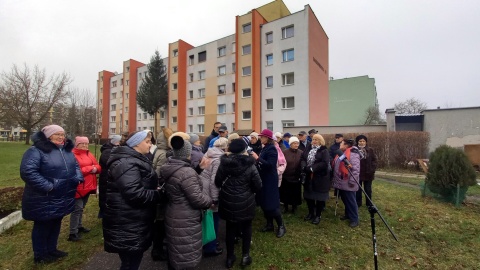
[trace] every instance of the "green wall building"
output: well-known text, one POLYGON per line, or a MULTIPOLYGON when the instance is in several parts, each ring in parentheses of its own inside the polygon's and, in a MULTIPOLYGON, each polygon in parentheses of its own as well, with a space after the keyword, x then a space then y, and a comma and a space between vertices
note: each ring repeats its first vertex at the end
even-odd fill
POLYGON ((332 77, 329 83, 329 126, 352 125, 361 125, 365 124, 367 108, 374 106, 378 108, 378 104, 377 95, 374 78, 370 78, 366 75, 357 77, 347 78, 334 80, 332 77))

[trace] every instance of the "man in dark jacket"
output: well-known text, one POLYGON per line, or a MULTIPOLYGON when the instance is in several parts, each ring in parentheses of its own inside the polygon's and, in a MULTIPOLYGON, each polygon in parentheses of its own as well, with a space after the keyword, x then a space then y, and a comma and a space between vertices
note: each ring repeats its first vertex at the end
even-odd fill
POLYGON ((219 122, 215 122, 214 125, 214 127, 210 135, 207 137, 203 146, 203 153, 206 153, 209 147, 210 142, 211 140, 219 135, 218 130, 219 132, 219 128, 223 125, 219 122))
POLYGON ((332 161, 335 158, 336 154, 335 152, 339 149, 340 145, 340 144, 343 140, 343 135, 341 134, 335 134, 335 142, 330 148, 330 157, 332 161))
POLYGON ((307 137, 308 139, 307 133, 304 131, 300 131, 298 134, 298 138, 300 142, 298 149, 302 150, 302 152, 311 144, 308 140, 307 137))

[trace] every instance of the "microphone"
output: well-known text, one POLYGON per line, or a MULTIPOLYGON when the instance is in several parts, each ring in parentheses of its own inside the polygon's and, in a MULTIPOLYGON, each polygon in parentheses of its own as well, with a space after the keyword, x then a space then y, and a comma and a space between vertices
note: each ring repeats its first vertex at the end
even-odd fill
POLYGON ((341 150, 337 149, 335 152, 335 154, 339 156, 339 160, 343 162, 346 167, 351 168, 352 166, 350 162, 346 157, 345 155, 341 150))

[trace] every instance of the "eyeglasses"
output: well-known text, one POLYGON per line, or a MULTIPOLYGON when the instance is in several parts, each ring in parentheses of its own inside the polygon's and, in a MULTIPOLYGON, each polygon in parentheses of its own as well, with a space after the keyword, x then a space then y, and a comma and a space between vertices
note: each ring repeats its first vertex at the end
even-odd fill
POLYGON ((65 137, 65 134, 61 133, 63 134, 53 134, 54 136, 61 137, 65 137))

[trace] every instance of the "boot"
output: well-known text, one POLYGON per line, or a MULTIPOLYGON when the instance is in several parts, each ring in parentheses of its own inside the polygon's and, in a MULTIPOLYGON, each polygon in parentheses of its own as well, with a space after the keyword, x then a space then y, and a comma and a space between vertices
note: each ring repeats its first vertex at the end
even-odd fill
POLYGON ((243 254, 242 257, 241 266, 244 267, 250 265, 252 263, 252 259, 250 255, 247 253, 248 254, 243 254))
POLYGON ((278 230, 276 236, 278 238, 280 238, 284 236, 286 232, 286 229, 284 225, 282 223, 282 225, 278 227, 278 230))
POLYGON ((310 213, 304 217, 304 221, 311 221, 314 217, 314 215, 310 213))
POLYGON ((70 234, 67 240, 68 241, 76 242, 82 239, 81 238, 78 234, 70 234))
POLYGON ((267 223, 264 228, 263 228, 259 231, 264 232, 269 232, 274 231, 274 227, 273 224, 271 224, 267 223))
POLYGON ((236 256, 234 255, 231 257, 227 257, 226 266, 226 268, 230 269, 231 268, 232 268, 236 259, 236 256))
POLYGON ((311 223, 315 225, 319 224, 321 219, 321 218, 322 217, 318 216, 314 218, 311 223))
POLYGON ((90 229, 83 227, 79 227, 78 230, 79 233, 86 233, 90 232, 90 229))
POLYGON ((68 255, 68 253, 57 249, 55 250, 51 252, 50 251, 48 255, 55 258, 59 258, 64 257, 68 255))

